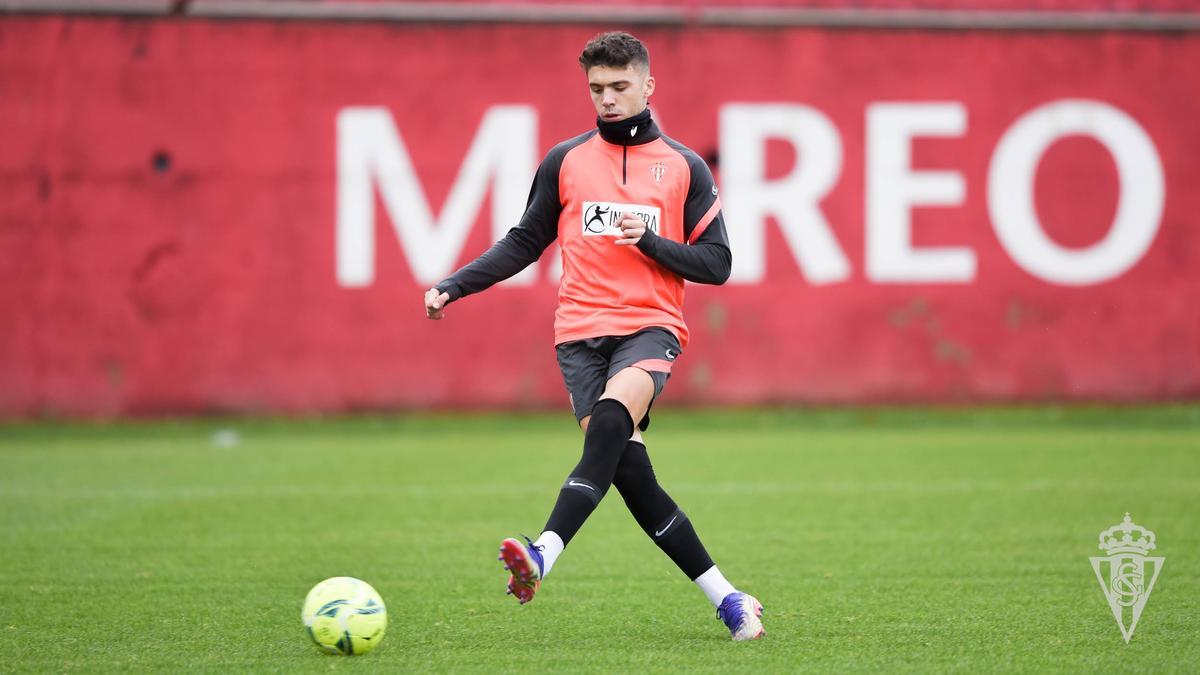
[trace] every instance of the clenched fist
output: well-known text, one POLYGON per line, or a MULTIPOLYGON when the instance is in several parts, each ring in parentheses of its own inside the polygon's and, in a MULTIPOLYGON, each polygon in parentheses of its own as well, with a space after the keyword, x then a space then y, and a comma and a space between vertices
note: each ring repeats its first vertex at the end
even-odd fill
POLYGON ((435 288, 431 288, 425 293, 424 302, 427 318, 434 320, 440 320, 443 316, 445 307, 449 300, 449 293, 440 292, 435 288))

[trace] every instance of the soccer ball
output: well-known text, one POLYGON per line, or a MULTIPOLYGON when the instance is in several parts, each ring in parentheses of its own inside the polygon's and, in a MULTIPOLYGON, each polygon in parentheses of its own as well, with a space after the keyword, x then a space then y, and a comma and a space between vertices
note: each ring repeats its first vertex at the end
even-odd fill
POLYGON ((350 577, 334 577, 319 583, 308 593, 302 611, 302 619, 313 641, 323 649, 329 652, 347 655, 364 654, 377 647, 384 637, 387 623, 386 608, 380 595, 366 582, 350 577))

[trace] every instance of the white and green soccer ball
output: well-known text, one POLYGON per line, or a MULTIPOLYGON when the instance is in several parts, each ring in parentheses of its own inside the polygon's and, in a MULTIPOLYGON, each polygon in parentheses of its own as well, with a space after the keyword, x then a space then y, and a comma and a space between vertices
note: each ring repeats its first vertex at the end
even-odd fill
POLYGON ((334 653, 349 655, 364 654, 378 647, 385 634, 387 622, 386 608, 380 595, 366 582, 350 577, 335 577, 319 582, 307 595, 302 612, 302 619, 313 641, 324 650, 334 653))

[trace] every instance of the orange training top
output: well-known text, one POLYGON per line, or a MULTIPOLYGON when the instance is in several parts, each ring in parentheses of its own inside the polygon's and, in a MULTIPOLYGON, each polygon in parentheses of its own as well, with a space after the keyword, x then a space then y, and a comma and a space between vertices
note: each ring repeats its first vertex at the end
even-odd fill
POLYGON ((539 166, 523 219, 487 252, 436 286, 453 300, 481 290, 522 270, 557 239, 562 253, 562 274, 555 323, 555 344, 592 337, 628 335, 653 325, 668 329, 685 348, 689 336, 682 312, 685 279, 699 283, 721 284, 728 278, 731 260, 718 191, 707 165, 696 153, 660 133, 647 111, 617 123, 598 122, 598 129, 556 145, 539 166), (621 214, 634 214, 645 222, 648 230, 636 246, 617 244, 621 214))

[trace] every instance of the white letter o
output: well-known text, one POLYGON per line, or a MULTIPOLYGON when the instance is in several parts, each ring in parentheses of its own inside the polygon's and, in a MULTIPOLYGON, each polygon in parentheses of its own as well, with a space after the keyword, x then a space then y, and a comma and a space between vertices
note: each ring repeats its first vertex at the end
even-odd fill
POLYGON ((997 146, 989 168, 988 189, 988 211, 1001 244, 1021 268, 1046 281, 1063 285, 1084 285, 1098 283, 1117 277, 1138 262, 1148 249, 1159 229, 1164 201, 1164 175, 1158 154, 1150 137, 1135 120, 1122 111, 1104 102, 1066 99, 1046 104, 1022 116, 1005 132, 997 146), (1034 180, 1036 169, 1047 148, 1061 137, 1073 134, 1087 135, 1102 143, 1114 158, 1119 178, 1119 194, 1115 218, 1106 236, 1096 244, 1080 249, 1063 248, 1050 239, 1040 225, 1034 203, 1034 180))

